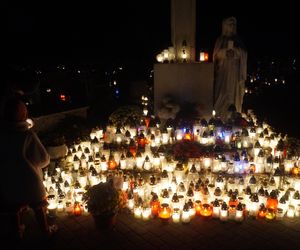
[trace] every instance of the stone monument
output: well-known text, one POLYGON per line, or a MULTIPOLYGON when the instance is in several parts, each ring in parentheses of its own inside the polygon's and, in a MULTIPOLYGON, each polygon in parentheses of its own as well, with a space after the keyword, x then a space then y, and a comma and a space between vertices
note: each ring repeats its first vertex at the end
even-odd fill
POLYGON ((216 114, 224 120, 227 120, 229 114, 228 109, 234 106, 237 112, 241 113, 242 109, 243 98, 245 91, 245 82, 247 75, 247 52, 245 46, 237 34, 236 29, 237 21, 235 17, 224 18, 222 25, 222 34, 218 38, 215 44, 213 55, 214 69, 215 76, 214 103, 216 114))
MULTIPOLYGON (((194 107, 198 110, 199 116, 206 118, 210 118, 213 108, 213 80, 214 72, 213 63, 209 62, 198 62, 195 60, 196 56, 195 48, 196 26, 196 0, 171 0, 171 30, 172 50, 176 54, 171 58, 173 59, 163 63, 156 63, 154 66, 154 113, 163 119, 167 119, 168 117, 165 111, 178 112, 177 105, 181 108, 185 106, 194 107), (166 105, 166 98, 172 100, 176 105, 171 108, 166 105)), ((174 113, 169 116, 174 118, 174 113)))

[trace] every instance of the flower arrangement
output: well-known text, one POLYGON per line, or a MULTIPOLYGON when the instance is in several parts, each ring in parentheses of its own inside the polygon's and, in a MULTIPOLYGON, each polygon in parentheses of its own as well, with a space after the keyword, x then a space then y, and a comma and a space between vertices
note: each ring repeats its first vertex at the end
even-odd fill
POLYGON ((204 146, 197 142, 193 141, 179 141, 174 144, 172 148, 173 150, 173 154, 175 158, 175 159, 188 158, 198 158, 203 156, 208 153, 206 152, 210 152, 212 151, 212 147, 206 146, 204 146))
POLYGON ((105 183, 100 183, 89 188, 85 194, 84 199, 87 203, 87 207, 89 212, 93 215, 97 215, 108 216, 113 215, 118 213, 120 206, 120 195, 117 189, 113 186, 112 182, 109 181, 105 183))
POLYGON ((126 106, 122 106, 120 107, 112 113, 109 117, 109 123, 117 127, 123 128, 124 127, 127 125, 133 126, 137 126, 140 122, 143 114, 141 109, 137 106, 133 105, 128 105, 126 106))

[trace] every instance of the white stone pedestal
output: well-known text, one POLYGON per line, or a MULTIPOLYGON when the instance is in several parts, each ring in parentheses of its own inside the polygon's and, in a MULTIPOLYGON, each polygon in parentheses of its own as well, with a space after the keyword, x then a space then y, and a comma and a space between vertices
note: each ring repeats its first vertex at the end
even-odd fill
POLYGON ((206 119, 210 118, 213 110, 213 78, 214 70, 213 63, 207 62, 197 63, 180 63, 154 64, 154 111, 156 116, 162 100, 165 95, 169 95, 175 98, 176 102, 182 104, 186 102, 199 104, 202 116, 206 119))

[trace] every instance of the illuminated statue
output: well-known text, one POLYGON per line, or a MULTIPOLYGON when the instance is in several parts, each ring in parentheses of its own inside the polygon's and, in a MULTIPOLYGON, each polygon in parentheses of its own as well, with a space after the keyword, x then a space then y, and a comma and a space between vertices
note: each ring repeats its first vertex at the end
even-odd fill
POLYGON ((244 84, 247 76, 247 52, 245 47, 236 33, 236 18, 230 17, 223 20, 222 27, 222 35, 217 40, 215 44, 213 55, 215 77, 214 90, 214 106, 217 115, 223 119, 228 119, 228 108, 233 104, 238 112, 242 111, 243 98, 245 90, 244 84))

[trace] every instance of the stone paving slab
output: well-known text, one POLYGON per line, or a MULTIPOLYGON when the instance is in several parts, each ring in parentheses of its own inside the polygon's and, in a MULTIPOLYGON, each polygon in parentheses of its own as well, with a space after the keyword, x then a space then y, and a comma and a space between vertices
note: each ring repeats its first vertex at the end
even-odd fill
POLYGON ((59 226, 59 230, 56 236, 49 241, 44 240, 41 234, 31 211, 23 216, 26 227, 25 236, 23 242, 18 242, 10 237, 9 231, 10 225, 5 216, 2 216, 1 241, 6 242, 9 246, 0 249, 63 249, 61 250, 85 249, 195 249, 300 249, 300 219, 276 221, 269 222, 252 219, 250 218, 240 224, 232 221, 224 222, 213 219, 209 220, 197 217, 188 224, 163 223, 157 218, 147 221, 137 220, 130 214, 126 213, 122 213, 118 215, 117 223, 115 229, 111 231, 103 232, 98 231, 95 227, 93 219, 90 215, 75 216, 59 215, 51 220, 59 226))

